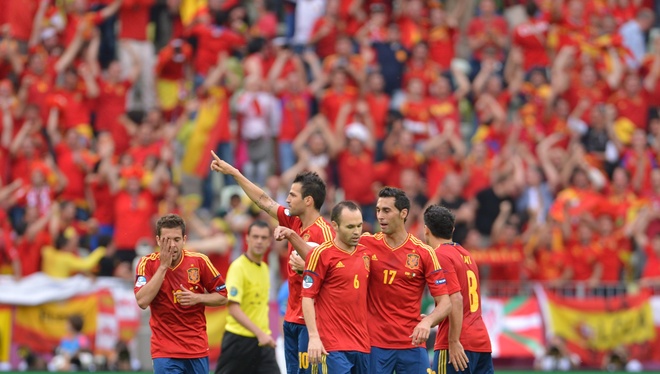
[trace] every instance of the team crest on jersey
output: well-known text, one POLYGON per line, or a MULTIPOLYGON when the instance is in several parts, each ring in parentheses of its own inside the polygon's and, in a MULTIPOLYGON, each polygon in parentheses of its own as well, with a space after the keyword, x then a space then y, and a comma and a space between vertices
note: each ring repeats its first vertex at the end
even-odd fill
POLYGON ((406 263, 406 267, 413 270, 419 269, 420 256, 417 254, 413 253, 407 255, 406 263))
POLYGON ((365 254, 363 257, 364 264, 367 271, 368 273, 370 270, 370 260, 371 260, 369 256, 365 254))
POLYGON ((197 283, 200 281, 199 268, 191 268, 187 270, 188 276, 188 282, 191 283, 197 283))
POLYGON ((310 234, 309 233, 305 233, 302 237, 304 241, 308 242, 310 238, 310 234))

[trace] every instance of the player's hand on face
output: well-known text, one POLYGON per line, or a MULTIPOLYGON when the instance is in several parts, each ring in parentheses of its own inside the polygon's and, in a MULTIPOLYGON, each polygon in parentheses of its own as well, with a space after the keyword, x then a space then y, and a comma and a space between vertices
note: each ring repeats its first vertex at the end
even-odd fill
POLYGON ((286 240, 288 236, 292 230, 286 227, 282 226, 279 226, 275 228, 274 233, 274 237, 276 241, 286 240))
POLYGON ((160 246, 160 266, 163 267, 168 268, 171 264, 173 256, 173 251, 171 247, 171 239, 167 238, 163 238, 165 239, 161 239, 160 246))
POLYGON ((463 347, 460 342, 456 341, 457 342, 449 342, 449 363, 453 364, 455 371, 462 371, 466 370, 468 366, 469 360, 466 355, 463 347))
POLYGON ((221 159, 216 155, 214 151, 211 151, 213 159, 211 163, 211 170, 225 174, 232 174, 234 170, 236 170, 234 167, 225 161, 221 159))
POLYGON ((319 337, 310 337, 308 347, 308 355, 310 364, 315 365, 320 364, 321 362, 322 355, 328 355, 328 354, 323 345, 319 337))
POLYGON ((430 323, 425 320, 421 320, 415 328, 411 336, 413 345, 418 345, 422 344, 426 342, 430 334, 430 330, 431 328, 430 323))
POLYGON ((190 306, 195 305, 199 303, 199 295, 187 289, 182 285, 180 285, 180 292, 176 292, 177 300, 181 305, 190 306))
POLYGON ((305 262, 295 251, 291 253, 290 258, 289 264, 293 270, 299 273, 303 272, 305 268, 305 262))
POLYGON ((272 348, 276 348, 276 343, 272 336, 268 334, 266 334, 262 332, 257 338, 258 338, 258 345, 261 346, 267 346, 272 348))

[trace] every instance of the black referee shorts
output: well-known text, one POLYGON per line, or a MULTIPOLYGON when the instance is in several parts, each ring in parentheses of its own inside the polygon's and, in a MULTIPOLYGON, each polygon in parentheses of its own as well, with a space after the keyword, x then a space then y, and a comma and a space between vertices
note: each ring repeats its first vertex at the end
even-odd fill
POLYGON ((280 374, 281 372, 276 361, 275 350, 270 347, 259 347, 257 338, 245 337, 225 331, 222 342, 221 352, 215 374, 241 374, 245 373, 266 374, 280 374))

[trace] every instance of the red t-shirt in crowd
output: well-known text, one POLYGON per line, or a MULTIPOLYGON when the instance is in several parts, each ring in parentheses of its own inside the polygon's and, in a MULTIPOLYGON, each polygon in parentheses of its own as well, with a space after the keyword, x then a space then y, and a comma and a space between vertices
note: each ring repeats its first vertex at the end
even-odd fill
POLYGON ((608 102, 612 104, 616 107, 619 119, 621 116, 628 119, 639 129, 646 130, 647 127, 650 97, 652 94, 643 89, 642 89, 640 93, 632 97, 622 90, 615 93, 609 98, 608 102))
POLYGON ((78 203, 85 199, 85 180, 87 173, 87 167, 91 167, 94 161, 94 157, 92 153, 85 149, 75 152, 70 149, 66 144, 62 143, 55 146, 57 165, 67 181, 66 185, 59 196, 62 199, 69 200, 78 203))
POLYGON ((127 80, 117 83, 109 82, 105 80, 99 80, 100 95, 97 100, 96 107, 96 118, 95 127, 98 132, 105 131, 110 131, 114 126, 123 126, 118 123, 118 118, 126 112, 126 96, 132 85, 132 82, 127 80))
POLYGON ((357 90, 353 87, 347 86, 343 92, 338 92, 331 88, 327 89, 321 100, 320 107, 320 111, 329 121, 331 129, 334 129, 335 124, 339 111, 344 104, 352 102, 357 98, 358 94, 357 90))
POLYGON ((22 237, 17 240, 16 247, 21 264, 22 277, 28 276, 34 273, 41 271, 42 259, 42 248, 51 244, 51 237, 47 230, 43 230, 37 233, 33 239, 22 237))
POLYGON ((439 262, 433 249, 409 233, 407 239, 399 247, 393 248, 388 245, 384 233, 371 234, 365 233, 359 241, 372 253, 371 262, 371 274, 369 278, 368 308, 370 317, 369 330, 372 346, 385 349, 409 349, 413 347, 410 336, 416 326, 421 320, 421 300, 427 285, 433 298, 447 294, 446 282, 439 262))
MULTIPOLYGON (((478 17, 473 18, 470 23, 467 31, 468 37, 474 38, 481 37, 484 35, 494 36, 496 35, 500 36, 508 34, 508 26, 506 20, 500 16, 493 16, 492 20, 487 21, 482 18, 478 17)), ((481 60, 483 56, 483 51, 488 48, 495 48, 498 52, 496 57, 501 60, 505 59, 504 52, 493 40, 489 40, 479 49, 472 52, 476 60, 481 60)))
POLYGON ((154 235, 154 231, 152 225, 152 219, 157 210, 153 195, 147 191, 141 191, 138 195, 134 196, 125 191, 121 191, 115 195, 114 208, 115 223, 114 238, 114 243, 118 250, 134 250, 138 241, 143 238, 147 238, 151 239, 154 235))
POLYGON ((430 136, 431 128, 429 108, 429 102, 426 100, 421 100, 419 101, 405 101, 401 106, 400 111, 404 118, 404 127, 413 134, 416 142, 419 141, 428 139, 430 136))
MULTIPOLYGON (((290 215, 289 210, 280 206, 277 213, 279 224, 293 230, 307 242, 313 242, 319 244, 332 240, 334 236, 334 231, 330 225, 321 215, 313 224, 306 228, 302 227, 302 222, 299 217, 290 215)), ((285 322, 300 324, 304 324, 304 317, 302 311, 301 295, 302 287, 302 276, 297 273, 289 266, 287 266, 289 293, 286 312, 284 318, 285 322)), ((295 250, 289 242, 289 255, 295 250)))
MULTIPOLYGON (((469 252, 458 243, 447 243, 441 245, 435 250, 438 258, 442 265, 446 282, 447 291, 449 295, 460 292, 463 300, 463 320, 460 338, 460 342, 466 351, 479 352, 492 352, 489 335, 481 314, 481 298, 479 272, 477 265, 471 257, 469 252)), ((449 317, 440 322, 434 346, 434 350, 448 349, 449 327, 449 317)))
POLYGON ((147 41, 147 27, 150 17, 150 8, 155 2, 155 0, 123 0, 119 13, 120 24, 119 39, 131 39, 141 41, 147 41))
POLYGON ((347 150, 340 152, 337 159, 339 172, 340 185, 344 191, 345 195, 345 200, 350 200, 362 205, 372 204, 375 200, 375 196, 372 189, 372 185, 375 180, 373 164, 373 152, 366 148, 361 154, 356 155, 347 150))
POLYGON ((454 47, 458 33, 455 28, 440 26, 438 26, 431 29, 428 35, 429 58, 443 71, 449 70, 451 66, 451 62, 455 55, 454 47))
MULTIPOLYGON (((168 268, 165 278, 156 296, 150 304, 151 311, 150 326, 152 331, 151 344, 151 354, 152 358, 186 359, 207 357, 209 354, 208 339, 206 327, 205 305, 200 303, 192 306, 183 306, 176 300, 176 294, 180 292, 182 286, 197 294, 218 293, 227 298, 227 293, 224 279, 211 263, 206 255, 183 250, 180 261, 176 266, 168 268)), ((136 282, 134 288, 135 295, 146 284, 150 281, 160 265, 160 253, 153 253, 140 259, 136 269, 136 282)))
POLYGON ((513 45, 520 47, 523 54, 523 66, 526 71, 534 67, 546 67, 550 65, 550 61, 546 49, 546 40, 550 25, 546 20, 540 19, 534 19, 529 22, 518 25, 513 32, 513 45))
POLYGON ((385 94, 380 94, 366 93, 365 99, 369 107, 369 112, 371 116, 374 127, 375 136, 377 140, 385 140, 387 133, 386 124, 390 103, 390 97, 385 94))
POLYGON ((282 107, 282 119, 279 140, 283 142, 293 142, 297 136, 305 127, 310 116, 310 112, 309 107, 312 95, 307 91, 296 93, 284 90, 279 94, 282 107))
POLYGON ((219 26, 204 24, 199 24, 190 31, 191 35, 197 38, 197 50, 193 65, 194 69, 197 74, 206 75, 211 67, 215 66, 218 60, 218 55, 222 52, 230 53, 234 50, 239 48, 245 44, 245 40, 242 36, 227 28, 219 26))
POLYGON ((362 245, 358 245, 351 254, 343 251, 331 241, 316 247, 307 259, 302 284, 302 297, 312 298, 315 302, 316 319, 319 335, 324 347, 328 352, 339 351, 354 351, 366 353, 370 352, 369 332, 367 328, 368 321, 367 304, 367 298, 371 256, 369 249, 362 245))
POLYGON ((585 245, 573 242, 567 246, 568 252, 568 256, 570 260, 570 265, 573 270, 573 276, 572 280, 577 281, 584 281, 589 279, 593 275, 594 266, 598 259, 597 252, 592 248, 598 246, 597 244, 589 244, 585 245))
POLYGON ((14 0, 4 0, 4 8, 0 8, 2 10, 4 21, 8 23, 10 28, 10 34, 19 41, 27 42, 31 36, 34 20, 40 0, 22 0, 18 1, 14 0))

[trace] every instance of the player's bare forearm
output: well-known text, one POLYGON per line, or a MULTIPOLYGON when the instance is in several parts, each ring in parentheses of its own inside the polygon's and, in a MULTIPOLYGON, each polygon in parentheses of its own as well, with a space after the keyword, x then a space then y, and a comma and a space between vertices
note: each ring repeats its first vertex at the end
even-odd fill
POLYGON ((151 303, 158 293, 161 287, 164 280, 167 269, 159 267, 157 271, 154 274, 151 280, 148 281, 135 295, 138 306, 142 309, 146 309, 151 303))
POLYGON ((458 342, 460 339, 460 335, 462 330, 463 312, 463 300, 462 296, 460 292, 457 292, 449 296, 451 303, 451 310, 449 316, 449 333, 448 338, 449 342, 458 342))
POLYGON ((306 297, 302 297, 302 306, 305 323, 308 329, 308 334, 311 338, 312 336, 319 337, 316 321, 315 309, 314 304, 314 299, 306 297))
POLYGON ((233 175, 236 181, 250 199, 261 209, 267 213, 273 218, 277 219, 277 213, 279 205, 258 186, 253 183, 240 173, 237 175, 233 175))
POLYGON ((233 302, 229 302, 228 305, 229 314, 240 324, 251 332, 258 338, 261 334, 265 334, 255 323, 251 321, 247 315, 242 310, 239 303, 233 302))
POLYGON ((286 238, 292 246, 303 259, 306 259, 308 254, 314 249, 308 245, 305 240, 292 230, 288 231, 286 238))
POLYGON ((424 318, 427 319, 431 322, 431 326, 435 326, 439 324, 442 320, 448 316, 451 310, 451 303, 450 299, 448 295, 443 295, 439 296, 435 296, 434 298, 436 306, 433 311, 429 315, 424 318))
POLYGON ((219 306, 226 305, 228 301, 226 297, 216 292, 210 292, 212 293, 199 294, 200 299, 200 303, 204 304, 206 306, 219 306))

